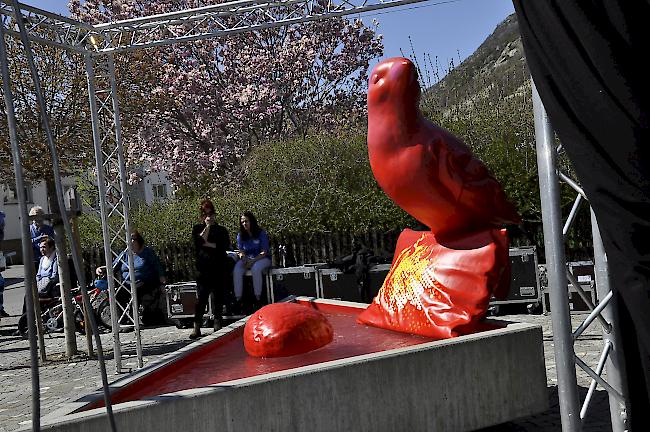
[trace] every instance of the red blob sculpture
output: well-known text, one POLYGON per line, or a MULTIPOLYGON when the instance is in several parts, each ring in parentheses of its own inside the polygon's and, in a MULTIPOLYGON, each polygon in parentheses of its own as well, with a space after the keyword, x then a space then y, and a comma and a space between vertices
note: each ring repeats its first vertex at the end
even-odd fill
POLYGON ((249 355, 257 357, 285 357, 305 353, 317 349, 330 343, 333 339, 333 328, 324 315, 315 309, 295 303, 276 303, 265 306, 253 314, 246 323, 243 336, 245 348, 249 355))
POLYGON ((359 317, 359 322, 385 328, 437 338, 447 338, 475 330, 485 314, 492 294, 503 298, 507 293, 510 281, 507 236, 501 225, 520 223, 520 218, 514 207, 508 200, 500 184, 464 143, 447 131, 425 119, 419 109, 420 90, 414 65, 407 59, 398 57, 385 60, 378 64, 370 75, 368 95, 368 149, 372 171, 381 188, 400 207, 430 228, 430 232, 404 231, 399 238, 392 267, 379 293, 370 306, 359 317))

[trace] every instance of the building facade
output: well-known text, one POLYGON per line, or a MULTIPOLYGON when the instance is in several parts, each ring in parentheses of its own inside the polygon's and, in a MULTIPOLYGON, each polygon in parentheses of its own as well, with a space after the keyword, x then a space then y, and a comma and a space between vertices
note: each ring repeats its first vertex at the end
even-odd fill
MULTIPOLYGON (((0 210, 6 214, 5 227, 5 240, 0 244, 0 248, 6 255, 15 252, 11 259, 12 263, 22 263, 21 232, 21 222, 17 196, 14 184, 8 185, 0 185, 0 210)), ((129 186, 129 197, 132 204, 139 202, 149 205, 155 202, 161 202, 173 197, 173 191, 167 173, 153 173, 143 178, 139 183, 129 186)), ((26 193, 28 209, 36 205, 41 206, 46 214, 52 214, 51 206, 48 197, 46 182, 42 181, 37 183, 27 183, 26 188, 26 193)), ((91 212, 89 208, 82 207, 76 188, 76 177, 64 177, 62 181, 64 192, 64 202, 68 211, 83 212, 91 212)))

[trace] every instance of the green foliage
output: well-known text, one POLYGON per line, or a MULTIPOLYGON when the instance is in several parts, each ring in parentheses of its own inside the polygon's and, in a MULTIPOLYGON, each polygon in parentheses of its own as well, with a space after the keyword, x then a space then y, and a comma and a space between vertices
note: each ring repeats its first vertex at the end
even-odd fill
MULTIPOLYGON (((132 226, 140 230, 148 243, 154 246, 189 242, 192 225, 199 222, 198 206, 202 198, 207 197, 214 202, 218 222, 227 227, 234 241, 240 214, 246 210, 253 211, 262 225, 272 234, 289 233, 310 233, 324 231, 349 231, 360 234, 371 228, 388 230, 416 225, 415 221, 389 199, 376 184, 369 165, 365 135, 319 135, 296 140, 270 142, 254 149, 240 168, 239 180, 224 186, 212 185, 212 189, 191 190, 185 189, 177 194, 176 198, 167 202, 133 208, 131 212, 132 226)), ((96 217, 87 215, 80 219, 80 231, 84 248, 100 246, 101 242, 101 227, 96 217)))
POLYGON ((243 181, 231 191, 231 195, 239 198, 240 208, 249 208, 258 214, 260 219, 275 232, 313 232, 327 230, 349 230, 361 233, 371 227, 388 229, 413 223, 408 216, 385 196, 376 183, 369 167, 365 135, 320 135, 297 140, 273 142, 258 148, 245 163, 243 181))

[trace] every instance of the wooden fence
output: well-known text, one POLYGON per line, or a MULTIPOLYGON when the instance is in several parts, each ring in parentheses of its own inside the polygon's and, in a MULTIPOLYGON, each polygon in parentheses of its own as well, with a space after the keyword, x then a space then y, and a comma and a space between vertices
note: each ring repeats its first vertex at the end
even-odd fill
MULTIPOLYGON (((371 230, 361 234, 355 234, 348 232, 325 232, 306 234, 283 234, 271 237, 270 241, 272 253, 273 265, 277 267, 284 267, 297 266, 310 263, 325 263, 334 261, 338 258, 352 253, 355 247, 363 246, 370 250, 373 255, 381 257, 385 260, 391 259, 400 231, 392 231, 386 232, 375 230, 371 230)), ((195 280, 194 253, 193 244, 189 242, 182 244, 170 244, 153 248, 160 259, 166 272, 169 283, 191 280, 195 280)), ((99 248, 83 250, 86 273, 86 280, 94 280, 94 268, 104 265, 104 258, 103 249, 99 248)))

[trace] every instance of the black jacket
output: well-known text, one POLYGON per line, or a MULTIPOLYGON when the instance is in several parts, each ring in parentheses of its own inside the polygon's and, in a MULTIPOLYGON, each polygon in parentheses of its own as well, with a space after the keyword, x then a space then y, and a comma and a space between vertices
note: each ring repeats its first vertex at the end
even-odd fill
POLYGON ((195 247, 196 265, 198 272, 203 274, 207 273, 211 273, 221 268, 221 266, 228 258, 226 252, 231 246, 229 234, 226 228, 220 225, 216 224, 211 227, 208 236, 207 242, 216 243, 216 248, 207 247, 203 246, 206 242, 200 234, 206 226, 206 223, 194 225, 192 232, 192 236, 195 247))

